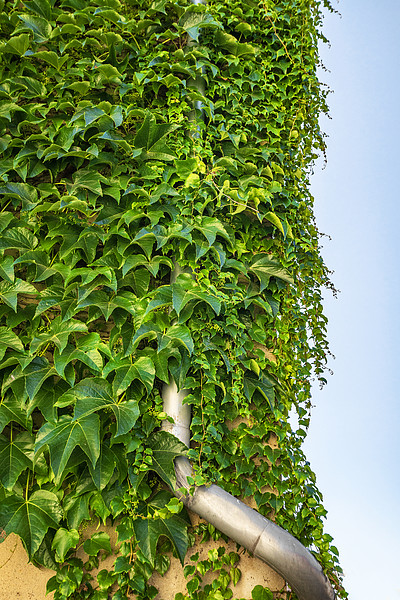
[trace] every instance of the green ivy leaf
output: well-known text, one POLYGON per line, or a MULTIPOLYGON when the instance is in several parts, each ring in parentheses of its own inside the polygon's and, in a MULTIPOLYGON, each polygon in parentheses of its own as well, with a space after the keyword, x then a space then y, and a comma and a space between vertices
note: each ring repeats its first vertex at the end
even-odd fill
POLYGON ((256 275, 260 282, 260 292, 264 290, 268 285, 271 277, 276 277, 293 285, 294 281, 285 268, 278 262, 269 255, 256 255, 249 267, 249 271, 256 275))
POLYGON ((71 196, 76 195, 77 190, 81 189, 85 189, 91 192, 97 196, 102 196, 103 192, 101 182, 107 183, 107 179, 99 173, 88 170, 83 169, 75 172, 73 179, 73 184, 68 184, 68 192, 71 196))
POLYGON ((55 406, 56 400, 64 390, 61 386, 63 382, 59 382, 56 386, 52 380, 47 379, 43 381, 40 387, 32 399, 28 404, 27 411, 27 415, 30 416, 36 408, 41 412, 45 420, 52 422, 57 421, 57 410, 55 406))
POLYGON ((13 283, 15 279, 14 270, 14 257, 6 255, 0 258, 0 277, 11 283, 13 283))
POLYGON ((68 495, 64 500, 63 505, 67 519, 68 526, 71 528, 78 528, 82 522, 82 521, 90 519, 89 504, 94 492, 89 492, 77 496, 73 494, 68 495))
POLYGON ((217 235, 219 235, 227 241, 231 243, 230 237, 224 226, 217 218, 213 217, 203 217, 199 220, 199 224, 194 226, 198 231, 202 233, 207 240, 209 247, 213 245, 216 239, 217 235))
POLYGON ((55 552, 55 556, 58 563, 63 563, 69 551, 73 548, 75 548, 79 541, 80 536, 78 531, 75 529, 71 529, 69 530, 62 527, 57 530, 52 542, 51 547, 55 552))
POLYGON ((38 549, 46 533, 49 528, 58 529, 58 524, 63 515, 57 496, 52 492, 45 490, 40 490, 35 492, 27 499, 13 495, 8 497, 1 503, 0 510, 0 528, 4 530, 6 534, 15 533, 19 535, 27 551, 30 559, 38 549))
POLYGON ((51 34, 52 28, 48 21, 39 16, 34 16, 27 14, 21 14, 17 17, 22 21, 23 25, 18 28, 21 29, 27 29, 33 32, 34 42, 37 43, 41 43, 46 42, 49 38, 51 34))
POLYGON ((0 327, 0 360, 3 358, 7 348, 10 348, 18 352, 24 352, 24 347, 19 338, 11 329, 4 327, 0 327))
POLYGON ((24 2, 24 6, 39 16, 44 18, 45 20, 50 21, 54 16, 52 12, 52 6, 48 0, 27 0, 24 2))
POLYGON ((248 54, 252 55, 256 54, 256 48, 250 44, 244 43, 240 43, 233 35, 229 34, 224 31, 217 31, 215 35, 215 40, 217 45, 236 57, 240 57, 248 54))
POLYGON ((267 220, 280 230, 285 237, 286 237, 284 228, 282 223, 278 216, 274 213, 270 211, 266 212, 268 213, 263 214, 263 218, 267 219, 267 220))
POLYGON ((0 240, 0 250, 16 249, 20 251, 34 248, 38 242, 37 238, 28 229, 16 227, 8 230, 2 233, 0 240))
POLYGON ((6 44, 5 43, 1 51, 8 53, 15 54, 19 56, 23 56, 29 48, 30 42, 30 38, 29 34, 22 34, 16 35, 11 37, 6 44))
MULTIPOLYGON (((82 349, 78 347, 76 348, 70 344, 67 345, 61 354, 57 349, 54 353, 54 366, 57 372, 61 377, 65 378, 65 371, 68 365, 73 361, 78 360, 94 371, 97 372, 101 371, 103 364, 103 360, 101 355, 96 348, 88 348, 82 349)), ((75 384, 73 380, 72 385, 75 384)))
POLYGON ((218 316, 221 309, 221 303, 215 295, 196 289, 199 287, 195 285, 190 286, 193 289, 186 289, 178 283, 172 284, 172 300, 173 306, 178 316, 187 304, 192 301, 196 303, 203 302, 207 303, 218 316))
POLYGON ((158 272, 161 264, 167 265, 172 271, 173 265, 172 261, 168 257, 160 256, 156 256, 149 260, 143 255, 139 254, 140 255, 135 254, 127 257, 124 263, 123 268, 123 276, 125 276, 130 270, 139 266, 145 266, 149 270, 153 277, 157 277, 158 272))
POLYGON ((73 388, 64 394, 60 399, 58 404, 66 405, 75 403, 74 421, 84 418, 101 409, 111 409, 116 419, 117 427, 115 438, 126 433, 134 426, 140 413, 138 404, 135 400, 121 401, 114 397, 111 385, 106 380, 99 378, 88 378, 81 381, 73 388))
POLYGON ((273 600, 273 593, 269 589, 264 587, 260 585, 258 585, 253 588, 252 593, 252 600, 273 600))
POLYGON ((37 294, 36 289, 29 283, 17 278, 14 283, 12 283, 5 281, 0 281, 0 299, 14 310, 14 312, 17 312, 17 300, 18 294, 37 294))
POLYGON ((187 10, 184 14, 180 19, 178 23, 189 35, 193 39, 198 42, 202 27, 203 28, 217 28, 222 29, 222 25, 215 20, 212 15, 206 12, 197 13, 187 10))
POLYGON ((101 108, 94 106, 87 106, 77 111, 73 117, 72 117, 70 122, 72 123, 78 119, 83 117, 86 127, 91 124, 102 116, 106 114, 101 108))
POLYGON ((175 324, 170 327, 166 331, 165 335, 161 336, 160 341, 158 347, 158 351, 160 352, 169 345, 183 345, 191 355, 194 350, 194 344, 188 327, 184 325, 179 324, 175 324))
POLYGON ((168 484, 171 489, 174 489, 176 482, 174 459, 179 456, 184 456, 187 452, 186 446, 171 434, 165 431, 160 431, 152 434, 148 439, 148 445, 152 450, 152 469, 168 484))
POLYGON ((248 460, 256 454, 263 454, 263 444, 261 441, 247 435, 241 443, 241 448, 245 456, 248 460))
POLYGON ((35 452, 36 456, 46 445, 49 449, 51 465, 57 483, 61 481, 64 470, 71 455, 76 446, 80 446, 94 467, 100 454, 99 423, 98 415, 90 414, 74 420, 68 415, 62 416, 56 423, 45 423, 38 432, 35 447, 35 452))
MULTIPOLYGON (((13 120, 12 119, 12 113, 18 112, 22 112, 25 113, 25 110, 23 108, 12 102, 3 102, 0 106, 0 117, 3 118, 7 119, 9 121, 13 120)), ((5 187, 6 191, 2 191, 2 193, 7 194, 9 193, 5 187)))
POLYGON ((49 344, 53 343, 58 349, 61 354, 66 347, 70 335, 74 333, 87 331, 87 327, 84 323, 72 319, 66 322, 62 322, 61 317, 56 317, 51 323, 49 330, 34 337, 30 345, 30 352, 35 353, 39 348, 45 344, 49 344))
POLYGON ((88 539, 84 542, 83 546, 83 550, 90 556, 97 556, 102 549, 107 554, 111 554, 111 548, 110 537, 107 533, 103 532, 96 532, 88 539))
POLYGON ((124 392, 131 384, 135 380, 141 381, 145 386, 147 393, 150 393, 153 387, 155 375, 155 368, 151 359, 147 357, 141 357, 132 364, 129 359, 118 360, 109 362, 103 372, 104 376, 112 369, 115 370, 115 377, 113 383, 114 394, 117 396, 124 392))
POLYGON ((88 306, 94 305, 100 309, 106 321, 108 321, 115 309, 122 308, 131 314, 135 314, 135 306, 133 300, 136 298, 132 295, 131 299, 121 295, 111 297, 106 293, 102 291, 94 291, 87 296, 83 301, 79 302, 79 308, 82 309, 88 306))
POLYGON ((103 442, 98 460, 94 468, 90 462, 89 465, 89 469, 92 479, 98 490, 103 490, 110 480, 114 472, 116 464, 116 458, 114 452, 103 442))
POLYGON ((244 387, 244 392, 248 400, 251 401, 255 391, 259 391, 267 401, 272 411, 274 410, 275 404, 275 400, 274 383, 268 379, 264 374, 259 378, 252 374, 250 374, 245 376, 243 381, 244 387))
POLYGON ((52 376, 57 374, 56 370, 50 366, 49 362, 43 357, 34 357, 25 368, 18 366, 8 377, 3 384, 3 391, 11 387, 20 380, 24 380, 24 388, 31 401, 42 386, 45 381, 52 376))
POLYGON ((146 338, 150 340, 157 338, 158 334, 161 334, 161 330, 159 326, 153 323, 143 323, 132 337, 131 333, 133 328, 128 328, 127 334, 123 331, 121 332, 124 344, 124 356, 126 356, 133 353, 133 352, 140 342, 146 338))
POLYGON ((164 160, 168 161, 172 160, 176 157, 171 154, 171 150, 165 143, 164 138, 171 132, 177 129, 178 125, 157 124, 154 115, 149 111, 147 110, 144 121, 141 127, 138 131, 134 139, 134 144, 135 148, 142 148, 144 152, 144 158, 156 160, 164 160))
POLYGON ((0 401, 0 433, 5 428, 8 423, 12 422, 16 423, 20 425, 24 428, 28 427, 27 417, 27 413, 23 404, 12 394, 6 394, 8 395, 3 395, 0 401))
MULTIPOLYGON (((154 518, 136 519, 133 524, 135 533, 140 549, 153 567, 154 565, 158 542, 161 536, 165 536, 171 541, 175 548, 182 565, 183 565, 188 545, 187 529, 190 524, 190 521, 185 511, 178 515, 174 515, 168 518, 154 518)), ((164 491, 159 491, 148 503, 150 510, 162 510, 167 505, 171 498, 171 493, 164 491)))
POLYGON ((12 489, 21 473, 28 468, 32 469, 33 465, 33 453, 34 439, 29 432, 22 432, 9 440, 0 434, 0 481, 7 490, 12 490, 12 489))

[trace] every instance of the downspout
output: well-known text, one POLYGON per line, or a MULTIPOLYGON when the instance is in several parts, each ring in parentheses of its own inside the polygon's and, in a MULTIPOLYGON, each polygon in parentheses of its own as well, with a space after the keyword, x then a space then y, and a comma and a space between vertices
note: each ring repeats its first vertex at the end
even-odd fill
MULTIPOLYGON (((175 458, 176 488, 174 492, 182 501, 186 507, 207 521, 231 539, 245 548, 268 565, 287 581, 300 600, 336 600, 335 592, 317 560, 295 537, 215 484, 208 486, 191 486, 187 479, 193 475, 192 465, 186 457, 175 458), (178 490, 183 488, 187 491, 183 494, 178 490)), ((179 390, 172 378, 170 384, 164 386, 162 393, 164 412, 175 422, 163 421, 162 429, 173 434, 189 448, 190 444, 191 406, 183 403, 187 390, 179 390)), ((204 94, 204 79, 198 78, 194 84, 199 92, 204 94)), ((182 270, 177 264, 171 275, 172 283, 182 270)), ((195 102, 195 109, 201 110, 201 102, 195 102)), ((192 0, 192 4, 200 4, 203 0, 192 0)))

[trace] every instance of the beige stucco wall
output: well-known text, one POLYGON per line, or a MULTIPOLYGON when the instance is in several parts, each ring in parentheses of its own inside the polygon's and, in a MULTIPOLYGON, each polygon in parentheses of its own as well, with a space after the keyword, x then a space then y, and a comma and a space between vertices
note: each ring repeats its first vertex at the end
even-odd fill
MULTIPOLYGON (((45 595, 47 579, 54 575, 52 571, 36 567, 27 561, 27 556, 18 538, 11 534, 0 546, 0 600, 46 600, 51 600, 53 594, 45 595)), ((252 589, 257 585, 267 586, 274 591, 282 590, 284 583, 283 579, 272 570, 259 560, 252 557, 243 549, 239 551, 240 560, 237 566, 242 571, 242 577, 238 583, 233 589, 233 598, 243 598, 250 599, 252 589)), ((153 575, 149 582, 160 590, 156 600, 174 600, 176 592, 186 592, 183 569, 178 559, 171 557, 171 566, 168 572, 162 577, 157 574, 153 575)), ((192 564, 190 556, 199 551, 199 560, 207 559, 207 554, 210 549, 225 546, 228 552, 237 552, 236 544, 230 541, 226 543, 222 540, 203 543, 197 542, 188 553, 185 564, 192 564)), ((115 554, 99 564, 101 569, 111 567, 115 559, 115 554)), ((99 526, 98 531, 107 531, 110 535, 112 543, 115 542, 115 534, 112 528, 99 526)), ((216 575, 211 573, 204 575, 203 585, 212 581, 216 575)), ((96 531, 96 527, 91 527, 84 531, 89 536, 96 531)), ((194 525, 200 520, 194 515, 190 515, 194 525)))
MULTIPOLYGON (((26 554, 18 538, 11 534, 0 546, 0 600, 52 600, 53 594, 45 595, 47 580, 55 573, 43 568, 39 569, 28 562, 26 554)), ((233 598, 250 599, 252 590, 256 585, 268 586, 273 592, 278 592, 284 588, 285 583, 283 579, 263 562, 253 557, 245 550, 240 549, 240 562, 236 565, 241 571, 242 575, 237 585, 233 589, 233 598)), ((163 577, 155 573, 149 582, 160 590, 155 600, 174 600, 176 592, 186 593, 186 582, 183 572, 183 568, 178 559, 171 557, 171 567, 163 577)), ((237 552, 236 543, 230 541, 226 543, 221 539, 215 542, 211 541, 202 543, 198 540, 188 552, 185 564, 194 564, 189 558, 194 554, 199 552, 199 560, 205 560, 209 550, 224 546, 227 552, 237 552)), ((83 532, 83 537, 88 538, 96 531, 106 531, 110 536, 112 545, 115 549, 115 553, 100 563, 99 568, 90 572, 94 577, 100 569, 111 568, 118 552, 116 545, 116 534, 114 528, 110 527, 89 525, 83 532)), ((249 422, 240 417, 226 424, 229 429, 236 427, 242 422, 249 422)), ((203 578, 203 586, 210 582, 218 575, 214 573, 206 573, 203 578)), ((194 527, 202 521, 193 513, 189 513, 194 527)), ((276 436, 271 436, 268 443, 273 447, 277 446, 276 436)), ((257 508, 251 498, 244 501, 254 508, 257 508)), ((85 560, 85 556, 81 548, 78 552, 79 557, 85 560)))
MULTIPOLYGON (((21 544, 18 537, 12 534, 5 539, 0 545, 0 600, 44 600, 47 580, 53 573, 45 569, 39 569, 29 563, 26 553, 21 544)), ((47 599, 51 598, 50 594, 47 599)))

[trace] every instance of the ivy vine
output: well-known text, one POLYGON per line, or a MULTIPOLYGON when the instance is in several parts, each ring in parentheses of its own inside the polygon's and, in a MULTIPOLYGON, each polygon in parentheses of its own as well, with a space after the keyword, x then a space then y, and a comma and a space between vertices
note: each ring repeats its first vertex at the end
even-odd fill
MULTIPOLYGON (((139 600, 154 598, 158 590, 148 583, 152 572, 166 573, 171 552, 183 562, 197 535, 221 537, 211 526, 201 525, 193 532, 187 512, 169 490, 174 481, 173 458, 186 453, 195 465, 194 484, 216 482, 234 495, 254 499, 259 511, 292 533, 315 553, 341 598, 345 598, 337 550, 323 527, 322 497, 301 447, 310 419, 312 377, 324 384, 328 348, 320 289, 333 287, 320 254, 309 184, 312 163, 326 148, 317 118, 327 110, 326 93, 316 75, 323 8, 333 11, 328 0, 214 0, 195 6, 188 0, 0 0, 0 153, 0 279, 0 529, 19 535, 31 560, 57 571, 47 584, 55 599, 126 600, 132 592, 139 600), (192 446, 188 452, 178 440, 159 428, 164 415, 160 391, 172 376, 193 407, 192 446), (108 534, 99 531, 83 542, 82 533, 88 521, 115 522, 119 552, 111 571, 101 569, 94 581, 90 572, 112 550, 108 534), (287 418, 294 407, 300 425, 293 431, 287 418), (169 277, 177 262, 184 270, 172 284, 169 277), (85 564, 75 553, 81 544, 89 558, 85 564), (204 79, 205 93, 195 84, 204 79)), ((186 561, 187 591, 176 600, 229 599, 240 576, 237 554, 215 549, 206 560, 186 561), (201 579, 206 570, 218 573, 214 583, 202 588, 201 579)), ((271 600, 272 592, 257 585, 252 600, 271 600)))

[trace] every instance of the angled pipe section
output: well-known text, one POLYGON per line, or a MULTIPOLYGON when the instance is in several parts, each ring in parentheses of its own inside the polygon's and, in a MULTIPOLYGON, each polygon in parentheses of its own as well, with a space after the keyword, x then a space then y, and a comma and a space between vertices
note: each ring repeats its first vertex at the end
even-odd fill
MULTIPOLYGON (((335 600, 335 593, 320 565, 311 553, 292 535, 215 484, 208 487, 202 486, 192 487, 188 480, 193 474, 192 465, 186 457, 180 457, 175 460, 176 488, 174 492, 188 508, 210 523, 234 541, 249 550, 253 555, 266 563, 286 580, 301 600, 335 600)), ((170 384, 164 386, 162 393, 164 412, 174 419, 174 424, 163 420, 162 429, 174 435, 189 448, 190 442, 191 406, 182 402, 188 393, 187 389, 178 391, 176 383, 171 379, 170 384)), ((172 280, 180 269, 176 267, 172 280)))
POLYGON ((177 488, 183 488, 187 490, 186 494, 175 491, 186 507, 206 520, 231 539, 244 547, 282 576, 289 584, 300 600, 335 600, 335 594, 330 582, 323 572, 321 567, 314 557, 299 541, 286 531, 218 486, 216 485, 195 487, 193 494, 189 492, 190 486, 186 478, 192 475, 192 466, 186 458, 181 457, 175 460, 175 468, 177 483, 177 488))
MULTIPOLYGON (((289 584, 300 600, 335 600, 336 595, 328 579, 314 556, 292 535, 215 484, 208 486, 191 486, 187 478, 193 475, 192 465, 186 457, 180 457, 175 460, 176 488, 174 492, 188 508, 210 523, 231 539, 244 547, 282 576, 289 584)), ((190 446, 191 406, 182 402, 188 394, 187 390, 179 390, 171 377, 170 383, 164 386, 162 392, 164 412, 174 420, 173 424, 166 420, 162 422, 162 429, 174 435, 188 447, 190 446)), ((199 76, 194 84, 203 95, 205 91, 204 80, 199 76)), ((175 281, 182 270, 177 263, 171 275, 171 282, 175 281)), ((196 101, 192 120, 196 118, 195 112, 202 109, 201 102, 196 101)), ((192 0, 192 4, 201 4, 206 0, 192 0)), ((194 136, 199 135, 198 129, 194 136)), ((193 44, 193 40, 188 41, 193 44)))

